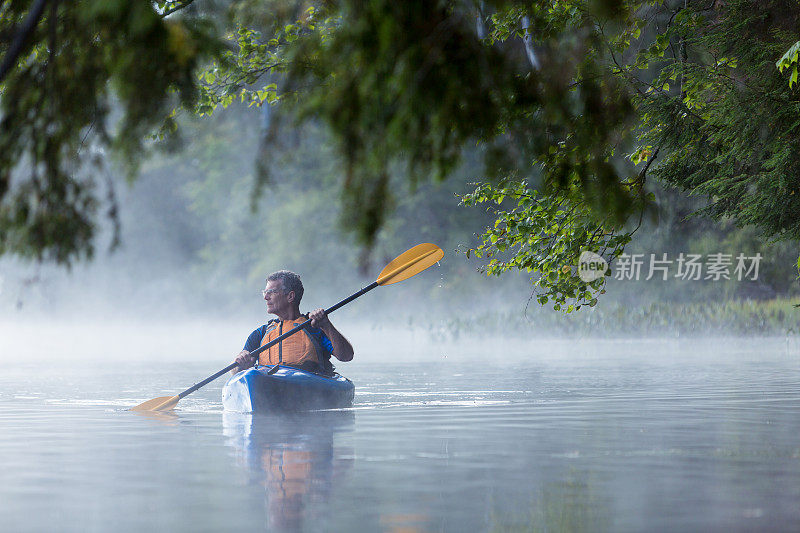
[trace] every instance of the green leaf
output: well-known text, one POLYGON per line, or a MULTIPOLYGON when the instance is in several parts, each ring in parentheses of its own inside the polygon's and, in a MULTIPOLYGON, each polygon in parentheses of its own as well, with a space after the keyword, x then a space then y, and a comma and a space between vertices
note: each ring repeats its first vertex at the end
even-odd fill
POLYGON ((786 53, 776 62, 776 67, 782 72, 791 65, 798 62, 798 56, 800 56, 800 41, 798 41, 788 49, 786 53))

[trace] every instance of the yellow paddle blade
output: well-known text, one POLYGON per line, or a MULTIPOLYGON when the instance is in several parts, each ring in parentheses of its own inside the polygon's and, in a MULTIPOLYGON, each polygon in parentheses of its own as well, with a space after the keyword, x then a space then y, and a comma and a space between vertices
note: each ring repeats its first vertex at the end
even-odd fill
POLYGON ((165 396, 152 399, 142 403, 129 409, 135 411, 163 411, 172 409, 177 404, 180 399, 179 396, 165 396))
POLYGON ((443 250, 434 244, 428 243, 424 243, 413 247, 397 257, 386 266, 381 272, 376 281, 380 285, 388 285, 402 281, 411 277, 426 269, 443 258, 444 254, 443 250))

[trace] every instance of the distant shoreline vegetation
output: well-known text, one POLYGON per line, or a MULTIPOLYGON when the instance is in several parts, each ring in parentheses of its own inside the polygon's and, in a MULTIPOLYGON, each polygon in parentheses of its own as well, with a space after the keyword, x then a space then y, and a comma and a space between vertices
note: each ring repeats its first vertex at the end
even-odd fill
POLYGON ((452 317, 425 326, 431 336, 441 340, 454 340, 479 336, 503 334, 512 337, 555 337, 567 335, 577 335, 581 337, 593 337, 670 335, 696 337, 715 335, 738 336, 800 336, 800 308, 794 307, 800 303, 800 298, 780 298, 766 301, 749 300, 702 303, 668 303, 656 302, 638 305, 608 302, 589 311, 566 315, 531 305, 526 312, 494 312, 472 317, 452 317))

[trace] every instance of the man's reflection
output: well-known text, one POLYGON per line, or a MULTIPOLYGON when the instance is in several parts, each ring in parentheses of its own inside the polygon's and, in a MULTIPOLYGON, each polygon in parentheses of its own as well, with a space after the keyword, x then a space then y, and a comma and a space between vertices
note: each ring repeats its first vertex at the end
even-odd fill
POLYGON ((263 484, 266 488, 267 525, 270 531, 301 531, 305 516, 321 518, 321 504, 326 503, 333 488, 352 464, 352 459, 341 459, 342 455, 352 457, 352 453, 342 453, 341 447, 334 453, 334 433, 352 430, 354 415, 349 411, 327 411, 323 412, 297 413, 290 415, 256 415, 227 412, 223 414, 224 431, 230 442, 238 451, 241 462, 246 465, 254 481, 263 484))

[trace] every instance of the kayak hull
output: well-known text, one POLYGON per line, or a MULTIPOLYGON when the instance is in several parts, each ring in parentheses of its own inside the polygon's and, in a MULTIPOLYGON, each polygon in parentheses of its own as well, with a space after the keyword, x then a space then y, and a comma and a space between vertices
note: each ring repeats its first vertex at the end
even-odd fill
POLYGON ((330 377, 280 365, 277 371, 271 375, 267 373, 273 368, 271 365, 254 367, 240 372, 231 377, 224 386, 222 392, 222 401, 224 410, 242 412, 278 412, 346 408, 352 406, 354 397, 354 386, 351 381, 337 374, 330 377))

